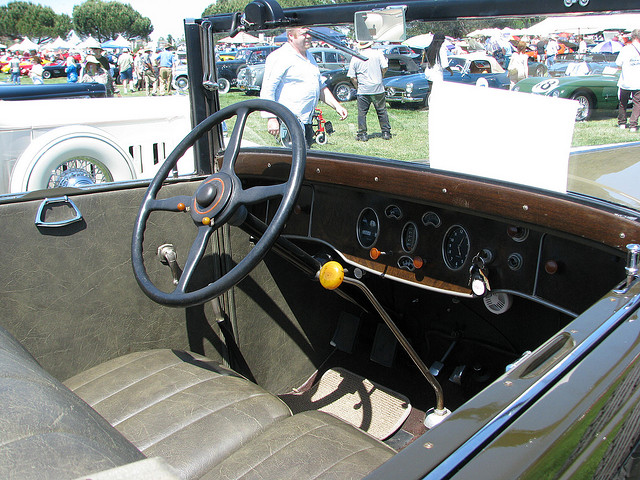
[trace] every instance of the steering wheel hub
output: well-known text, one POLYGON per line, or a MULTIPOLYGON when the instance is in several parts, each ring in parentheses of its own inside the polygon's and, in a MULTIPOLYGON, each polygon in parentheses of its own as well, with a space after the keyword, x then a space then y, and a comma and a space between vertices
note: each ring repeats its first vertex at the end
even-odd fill
POLYGON ((228 174, 220 173, 209 176, 198 188, 194 196, 191 210, 194 221, 200 221, 205 217, 214 218, 222 212, 227 205, 233 190, 233 183, 228 174))

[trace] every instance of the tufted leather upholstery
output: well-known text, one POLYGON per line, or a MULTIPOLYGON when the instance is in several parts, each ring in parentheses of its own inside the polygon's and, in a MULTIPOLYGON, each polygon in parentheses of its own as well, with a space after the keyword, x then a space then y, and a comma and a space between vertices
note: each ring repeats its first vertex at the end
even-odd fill
POLYGON ((276 397, 232 371, 193 353, 168 350, 154 350, 130 354, 107 362, 69 379, 64 383, 97 411, 147 456, 161 456, 185 478, 198 478, 224 458, 276 421, 292 416, 289 408, 276 397))
POLYGON ((226 479, 230 478, 325 479, 361 478, 393 455, 392 449, 353 427, 324 413, 307 412, 293 416, 280 400, 231 370, 192 353, 168 350, 154 350, 132 354, 109 361, 72 378, 64 385, 44 371, 31 355, 0 326, 0 478, 23 479, 70 479, 133 463, 148 456, 161 457, 184 478, 226 479))

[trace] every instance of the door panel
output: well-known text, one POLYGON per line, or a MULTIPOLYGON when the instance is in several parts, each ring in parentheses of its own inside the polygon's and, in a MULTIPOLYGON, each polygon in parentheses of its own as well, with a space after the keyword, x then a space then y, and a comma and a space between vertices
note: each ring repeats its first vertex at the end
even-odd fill
MULTIPOLYGON (((175 348, 190 349, 219 359, 223 346, 215 330, 206 320, 212 316, 210 307, 186 309, 164 307, 156 304, 142 293, 134 278, 130 260, 132 227, 146 186, 74 195, 69 197, 82 213, 82 220, 62 228, 39 228, 33 223, 42 200, 23 201, 0 206, 3 274, 0 283, 3 305, 2 324, 32 353, 45 369, 61 380, 110 358, 133 351, 151 348, 175 348)), ((184 260, 195 234, 195 229, 188 214, 153 213, 145 237, 145 263, 151 277, 161 289, 172 290, 170 269, 159 262, 156 253, 159 245, 169 243, 176 244, 179 262, 184 260)), ((164 187, 161 193, 167 196, 193 193, 199 182, 184 182, 164 187)), ((204 281, 211 276, 213 255, 207 255, 198 281, 204 281)))

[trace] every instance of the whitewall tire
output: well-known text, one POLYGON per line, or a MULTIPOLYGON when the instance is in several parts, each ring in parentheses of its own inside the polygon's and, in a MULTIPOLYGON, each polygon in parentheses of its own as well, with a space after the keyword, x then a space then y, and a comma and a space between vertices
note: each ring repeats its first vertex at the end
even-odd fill
POLYGON ((83 125, 73 125, 56 128, 34 139, 16 162, 11 175, 10 186, 11 193, 65 186, 79 186, 110 181, 131 180, 137 178, 130 154, 124 150, 112 136, 97 128, 83 125))

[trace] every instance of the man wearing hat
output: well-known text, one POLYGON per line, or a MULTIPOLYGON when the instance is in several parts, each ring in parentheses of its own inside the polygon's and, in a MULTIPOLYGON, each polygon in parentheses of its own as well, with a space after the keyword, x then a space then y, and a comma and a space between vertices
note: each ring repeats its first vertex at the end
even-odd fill
POLYGON ((356 57, 352 57, 347 75, 357 89, 358 125, 356 140, 361 141, 368 141, 366 117, 372 103, 376 111, 382 134, 384 140, 391 140, 391 129, 386 108, 386 97, 383 82, 383 78, 388 66, 388 62, 382 51, 370 49, 372 42, 359 42, 360 53, 368 60, 362 60, 356 57))
POLYGON ((174 47, 168 44, 159 56, 159 71, 160 91, 160 95, 169 95, 170 93, 173 68, 175 61, 175 54, 173 53, 174 47))

